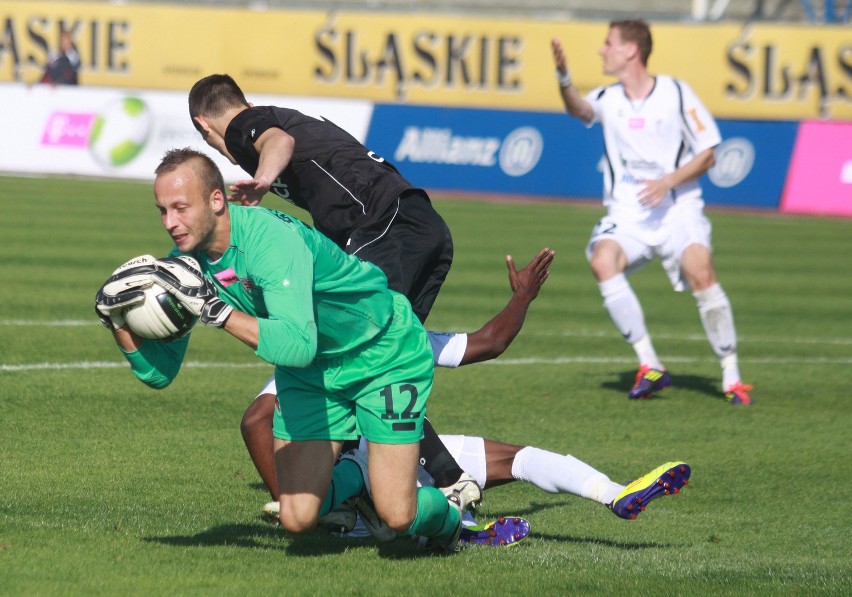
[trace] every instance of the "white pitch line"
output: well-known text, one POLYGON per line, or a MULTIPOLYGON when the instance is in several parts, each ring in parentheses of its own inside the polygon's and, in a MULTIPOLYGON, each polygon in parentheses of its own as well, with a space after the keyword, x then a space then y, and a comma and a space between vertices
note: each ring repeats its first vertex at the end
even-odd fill
MULTIPOLYGON (((12 365, 8 364, 0 364, 0 372, 12 372, 42 370, 83 370, 102 369, 129 368, 129 364, 125 361, 83 361, 81 362, 59 363, 48 363, 48 362, 12 365)), ((250 368, 273 367, 264 362, 251 363, 236 363, 210 362, 210 363, 190 361, 182 364, 182 367, 198 368, 237 369, 250 368)))
MULTIPOLYGON (((740 343, 775 343, 841 345, 852 345, 852 337, 814 337, 792 336, 760 336, 740 335, 738 339, 740 343)), ((97 326, 101 324, 97 321, 87 320, 34 320, 0 319, 0 327, 58 327, 97 326)), ((522 335, 534 337, 602 338, 607 339, 618 338, 617 332, 581 330, 558 332, 537 332, 529 330, 525 330, 522 335)), ((706 337, 702 334, 669 334, 655 333, 652 338, 664 340, 706 342, 706 337)), ((466 326, 459 325, 454 329, 472 331, 466 326)))
MULTIPOLYGON (((480 364, 498 366, 584 364, 614 364, 635 365, 635 358, 579 357, 558 357, 554 358, 541 358, 497 359, 480 364)), ((748 364, 781 365, 794 364, 803 365, 852 365, 852 357, 846 358, 817 357, 813 358, 789 357, 770 357, 744 358, 740 357, 739 362, 748 364)), ((662 356, 661 360, 665 362, 694 363, 710 362, 712 358, 701 358, 666 356, 662 356)))
MULTIPOLYGON (((635 365, 635 359, 616 357, 557 357, 555 358, 538 358, 498 359, 481 364, 495 366, 560 365, 583 364, 602 364, 635 365)), ((126 362, 83 361, 79 362, 62 363, 0 364, 0 372, 19 372, 45 370, 83 370, 129 368, 126 362)), ((743 363, 766 365, 852 365, 852 358, 836 358, 760 357, 751 359, 739 359, 743 363)), ((264 362, 250 363, 200 362, 190 361, 182 365, 188 368, 221 369, 243 369, 272 367, 264 362)), ((706 358, 664 356, 663 360, 667 362, 690 363, 700 363, 710 360, 706 358)))
POLYGON ((79 326, 100 325, 98 321, 84 320, 30 320, 0 319, 0 326, 41 327, 72 327, 79 326))

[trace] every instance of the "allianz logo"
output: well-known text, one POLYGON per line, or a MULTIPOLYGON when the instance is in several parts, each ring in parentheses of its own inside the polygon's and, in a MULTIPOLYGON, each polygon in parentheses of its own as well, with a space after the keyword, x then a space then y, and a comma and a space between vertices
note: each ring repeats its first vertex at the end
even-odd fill
POLYGON ((748 139, 741 137, 734 137, 725 140, 716 148, 715 155, 716 163, 708 172, 708 176, 712 183, 721 188, 727 188, 735 186, 744 180, 752 170, 755 158, 755 149, 753 145, 748 139))
POLYGON ((440 128, 408 126, 405 130, 394 155, 395 162, 429 163, 459 166, 491 167, 498 166, 506 175, 515 177, 527 174, 539 163, 543 150, 543 139, 538 130, 533 127, 520 127, 509 133, 505 138, 456 135, 450 128, 440 128))

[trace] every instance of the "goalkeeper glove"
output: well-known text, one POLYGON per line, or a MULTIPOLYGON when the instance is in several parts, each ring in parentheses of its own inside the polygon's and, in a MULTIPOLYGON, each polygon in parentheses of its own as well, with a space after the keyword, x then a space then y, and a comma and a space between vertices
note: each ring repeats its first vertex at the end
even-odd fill
POLYGON ((97 292, 95 298, 95 311, 103 325, 111 330, 123 327, 126 323, 124 316, 124 311, 131 306, 144 301, 144 294, 142 289, 150 286, 153 281, 151 276, 156 270, 154 258, 148 254, 130 260, 119 267, 113 273, 97 292))
POLYGON ((191 257, 184 256, 156 260, 156 270, 151 277, 164 287, 193 313, 197 316, 203 324, 215 327, 222 327, 234 309, 221 299, 214 284, 202 275, 197 261, 191 257))

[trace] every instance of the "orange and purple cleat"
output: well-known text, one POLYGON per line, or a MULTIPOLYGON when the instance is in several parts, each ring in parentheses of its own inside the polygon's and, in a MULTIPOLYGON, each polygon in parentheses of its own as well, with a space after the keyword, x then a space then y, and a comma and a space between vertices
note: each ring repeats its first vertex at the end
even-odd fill
POLYGON ((633 481, 619 493, 608 507, 618 516, 625 519, 636 519, 640 513, 644 511, 650 501, 660 496, 677 494, 688 482, 691 472, 690 466, 682 462, 670 462, 660 466, 643 476, 633 481))
POLYGON ((646 365, 641 365, 637 372, 634 385, 628 394, 628 399, 643 399, 651 397, 654 393, 658 392, 671 385, 671 380, 669 374, 664 370, 654 369, 646 365))
POLYGON ((726 389, 724 396, 728 403, 735 405, 752 405, 754 401, 751 398, 748 393, 753 389, 753 386, 749 384, 744 384, 738 381, 726 389))

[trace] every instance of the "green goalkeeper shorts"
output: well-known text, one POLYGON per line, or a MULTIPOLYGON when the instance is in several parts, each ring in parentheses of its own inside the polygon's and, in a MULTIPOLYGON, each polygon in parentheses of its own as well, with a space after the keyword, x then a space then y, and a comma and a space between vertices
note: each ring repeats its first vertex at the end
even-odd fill
POLYGON ((340 357, 316 360, 311 366, 302 369, 277 367, 276 372, 277 399, 273 422, 274 437, 290 440, 349 440, 362 436, 373 443, 402 444, 418 442, 421 438, 427 400, 432 386, 434 367, 433 356, 426 331, 414 315, 409 302, 403 295, 394 293, 394 317, 387 329, 364 345, 340 357))

